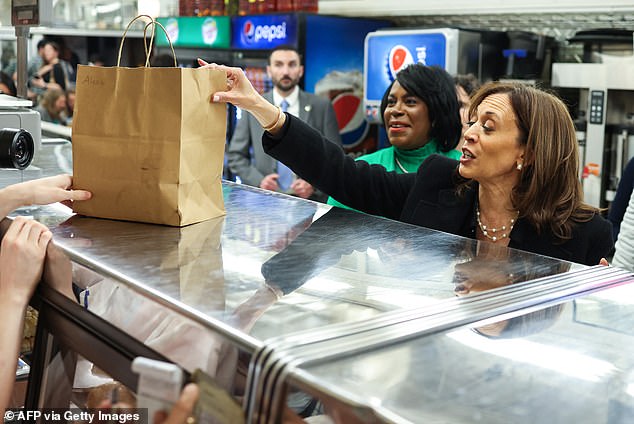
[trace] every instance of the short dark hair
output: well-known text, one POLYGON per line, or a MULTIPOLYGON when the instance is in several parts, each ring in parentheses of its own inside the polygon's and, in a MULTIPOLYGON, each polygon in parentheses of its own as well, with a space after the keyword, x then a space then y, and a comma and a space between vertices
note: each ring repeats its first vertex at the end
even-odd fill
POLYGON ((284 45, 279 45, 273 48, 270 52, 268 58, 268 64, 271 64, 271 58, 273 54, 274 53, 278 51, 291 51, 295 52, 298 56, 300 60, 300 65, 302 61, 302 55, 301 55, 296 47, 292 45, 286 44, 282 44, 284 45))
POLYGON ((44 38, 40 40, 39 40, 37 44, 37 49, 39 50, 44 47, 47 43, 48 40, 44 38))
POLYGON ((4 72, 0 71, 0 83, 6 85, 9 90, 9 92, 4 94, 15 96, 17 95, 17 90, 13 80, 12 79, 9 75, 4 72))
POLYGON ((57 52, 60 52, 60 45, 56 42, 52 40, 44 40, 43 46, 47 45, 51 45, 57 52))
MULTIPOLYGON (((457 99, 455 85, 451 76, 442 68, 435 66, 426 66, 418 63, 407 66, 396 75, 396 81, 409 93, 418 97, 427 105, 431 127, 429 136, 437 141, 441 151, 448 152, 455 148, 459 142, 461 134, 461 124, 459 112, 460 108, 457 99)), ((394 83, 393 81, 385 92, 382 99, 380 109, 382 118, 386 109, 390 91, 394 83)))
POLYGON ((470 96, 476 91, 480 88, 480 82, 474 74, 468 73, 470 74, 459 74, 454 77, 454 81, 456 85, 462 87, 467 95, 470 96))

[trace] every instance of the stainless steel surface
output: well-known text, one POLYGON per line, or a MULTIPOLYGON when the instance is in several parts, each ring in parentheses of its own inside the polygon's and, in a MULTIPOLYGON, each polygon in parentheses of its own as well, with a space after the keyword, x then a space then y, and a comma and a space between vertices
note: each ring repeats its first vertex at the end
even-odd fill
MULTIPOLYGON (((519 310, 534 309, 559 303, 563 300, 612 287, 634 282, 634 275, 630 272, 612 267, 596 266, 591 268, 544 278, 508 287, 503 290, 491 291, 467 298, 448 300, 438 303, 437 307, 418 311, 418 316, 401 314, 403 319, 388 326, 377 325, 362 332, 350 333, 344 338, 325 338, 319 342, 280 345, 268 350, 264 363, 253 369, 252 384, 258 386, 249 388, 249 396, 254 400, 249 410, 251 418, 259 417, 260 422, 276 422, 281 413, 280 408, 288 387, 285 383, 297 367, 303 369, 320 364, 333 362, 338 358, 349 357, 361 352, 367 352, 417 338, 427 334, 433 334, 475 322, 493 319, 515 313, 519 310)), ((324 386, 316 385, 313 390, 324 386)))
MULTIPOLYGON (((377 334, 382 334, 384 344, 394 344, 416 333, 428 317, 470 320, 463 305, 486 305, 491 317, 503 302, 498 296, 504 294, 518 304, 532 290, 519 283, 587 267, 354 212, 347 211, 304 200, 225 182, 223 188, 227 216, 181 228, 74 216, 61 205, 20 209, 17 213, 30 215, 52 227, 55 241, 75 264, 74 282, 84 288, 83 301, 91 311, 191 371, 201 367, 230 391, 240 363, 238 349, 248 353, 263 352, 266 345, 283 353, 294 349, 310 358, 320 354, 363 352, 368 345, 378 349, 377 334), (320 341, 348 340, 328 353, 320 341), (401 338, 389 333, 391 328, 402 331, 401 338), (476 293, 493 289, 485 295, 476 293)), ((70 143, 56 140, 45 143, 37 165, 40 172, 23 174, 28 178, 72 171, 70 143)), ((258 383, 254 361, 250 370, 241 374, 252 379, 249 391, 258 383)), ((255 405, 259 393, 250 391, 250 405, 255 405)), ((401 365, 393 361, 395 374, 402 374, 401 365)), ((289 372, 292 368, 269 368, 273 372, 289 372)), ((3 170, 1 180, 6 183, 6 175, 17 175, 3 170)))
MULTIPOLYGON (((572 264, 425 229, 370 216, 339 210, 328 212, 329 206, 226 182, 224 186, 226 217, 182 228, 178 228, 75 216, 53 229, 55 240, 73 260, 145 297, 221 332, 252 351, 271 338, 299 334, 310 337, 311 332, 336 324, 359 323, 390 311, 432 305, 439 300, 456 297, 456 285, 468 293, 566 271, 572 264), (267 285, 283 291, 285 295, 278 301, 267 285), (474 274, 484 277, 481 281, 469 279, 474 274)), ((41 155, 42 176, 71 170, 68 143, 45 147, 49 153, 41 155)), ((25 213, 50 222, 68 216, 46 208, 29 208, 25 213)))
POLYGON ((371 422, 374 417, 386 422, 517 423, 551 422, 568 423, 629 423, 634 413, 634 360, 630 354, 634 348, 634 332, 631 325, 634 315, 634 284, 624 284, 540 309, 534 308, 484 321, 469 326, 428 335, 380 349, 368 351, 335 361, 331 360, 296 368, 292 378, 294 388, 304 390, 322 400, 334 422, 371 422))

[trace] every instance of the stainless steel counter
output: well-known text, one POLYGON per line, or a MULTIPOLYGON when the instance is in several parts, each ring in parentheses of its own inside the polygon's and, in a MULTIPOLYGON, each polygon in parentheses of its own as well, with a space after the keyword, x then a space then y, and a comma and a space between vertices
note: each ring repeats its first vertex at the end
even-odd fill
MULTIPOLYGON (((550 286, 549 298, 557 298, 558 284, 541 277, 585 271, 587 267, 405 224, 232 183, 223 182, 226 216, 182 228, 73 216, 70 210, 60 205, 26 208, 15 213, 29 215, 51 226, 55 241, 74 263, 74 282, 85 289, 81 298, 87 309, 191 371, 199 367, 223 382, 230 391, 237 364, 235 348, 248 357, 257 352, 249 372, 248 401, 252 409, 259 400, 255 387, 271 350, 326 343, 336 347, 341 340, 365 335, 413 322, 425 324, 430 318, 466 323, 495 316, 505 304, 521 304, 526 295, 550 286), (478 309, 472 317, 464 313, 478 309)), ((72 171, 69 142, 45 143, 34 172, 24 171, 24 179, 72 171)), ((410 372, 411 354, 407 354, 407 363, 390 362, 395 381, 410 372)), ((15 182, 15 172, 1 171, 2 182, 15 182)), ((418 332, 415 328, 403 332, 411 338, 418 332)), ((399 344, 399 338, 388 337, 384 339, 399 344)), ((365 341, 352 350, 362 352, 365 341)))
MULTIPOLYGON (((222 328, 233 341, 250 350, 261 347, 267 339, 311 331, 332 325, 364 321, 390 311, 428 306, 442 299, 566 271, 581 266, 518 251, 384 219, 337 209, 329 211, 330 206, 227 182, 223 186, 227 216, 181 228, 74 216, 52 228, 55 242, 66 251, 72 260, 102 276, 116 280, 127 288, 213 328, 222 328), (285 295, 277 301, 266 285, 280 289, 285 295), (474 282, 470 275, 479 275, 483 281, 474 282)), ((39 157, 42 176, 71 170, 69 145, 50 145, 39 157)), ((71 215, 61 207, 37 207, 19 211, 51 224, 58 223, 71 215)))
POLYGON ((289 377, 292 389, 306 390, 324 402, 326 414, 336 423, 398 422, 505 423, 630 423, 634 414, 634 332, 631 327, 634 317, 634 285, 624 284, 543 308, 524 310, 502 317, 424 336, 335 360, 319 361, 296 367, 289 377))

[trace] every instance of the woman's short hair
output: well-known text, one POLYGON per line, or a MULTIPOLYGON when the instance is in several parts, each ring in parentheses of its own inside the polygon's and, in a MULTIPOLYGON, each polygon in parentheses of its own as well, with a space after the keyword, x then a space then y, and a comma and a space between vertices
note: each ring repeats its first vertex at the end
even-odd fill
POLYGON ((486 97, 496 94, 504 94, 509 97, 520 133, 518 143, 525 147, 523 163, 519 184, 514 188, 511 198, 514 207, 520 211, 520 216, 529 220, 538 232, 549 229, 560 242, 571 238, 573 222, 589 221, 597 210, 584 203, 579 176, 579 162, 578 145, 574 125, 566 105, 556 95, 537 88, 519 83, 508 83, 492 82, 484 85, 473 96, 468 115, 475 116, 477 108, 486 97))
MULTIPOLYGON (((435 66, 427 66, 420 64, 412 64, 400 71, 396 76, 396 81, 409 93, 418 97, 427 105, 431 126, 430 137, 436 140, 441 151, 448 152, 455 148, 460 140, 461 132, 461 124, 459 112, 460 108, 457 99, 455 85, 451 76, 442 68, 435 66)), ((387 107, 389 93, 394 83, 393 81, 383 95, 380 108, 382 118, 387 107)))

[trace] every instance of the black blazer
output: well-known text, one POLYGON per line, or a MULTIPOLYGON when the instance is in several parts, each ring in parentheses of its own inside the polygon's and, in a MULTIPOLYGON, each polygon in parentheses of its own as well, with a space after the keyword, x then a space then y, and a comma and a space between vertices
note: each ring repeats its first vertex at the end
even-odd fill
MULTIPOLYGON (((425 160, 416 174, 399 174, 388 172, 381 165, 370 165, 363 161, 355 161, 334 144, 329 142, 318 132, 299 120, 287 114, 285 126, 276 137, 264 132, 262 140, 266 152, 287 165, 298 175, 338 201, 360 211, 462 236, 474 238, 476 225, 475 212, 478 188, 477 184, 458 196, 455 190, 457 161, 438 155, 432 155, 425 160)), ((590 265, 597 265, 600 259, 609 255, 613 245, 611 224, 599 215, 595 215, 591 220, 574 226, 572 238, 564 243, 557 242, 549 231, 538 234, 529 222, 519 218, 510 235, 510 247, 560 259, 590 265)))

